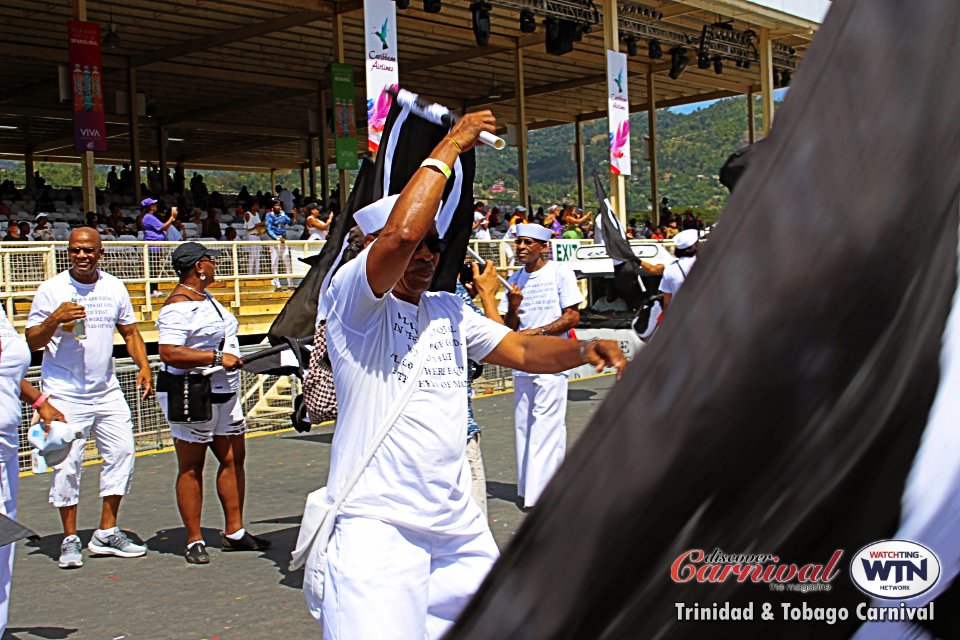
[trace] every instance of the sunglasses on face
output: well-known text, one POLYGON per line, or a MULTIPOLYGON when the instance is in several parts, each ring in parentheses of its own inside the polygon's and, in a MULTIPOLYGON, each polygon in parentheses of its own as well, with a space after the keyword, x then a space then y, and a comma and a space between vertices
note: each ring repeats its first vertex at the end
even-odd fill
POLYGON ((538 246, 541 242, 536 240, 527 238, 517 238, 514 243, 521 246, 538 246))
POLYGON ((70 247, 68 250, 71 254, 76 255, 82 254, 94 255, 97 253, 97 249, 93 248, 83 247, 70 247))
POLYGON ((438 236, 426 236, 420 243, 417 248, 418 252, 422 246, 426 246, 428 250, 435 254, 441 254, 446 250, 447 244, 443 239, 438 236))

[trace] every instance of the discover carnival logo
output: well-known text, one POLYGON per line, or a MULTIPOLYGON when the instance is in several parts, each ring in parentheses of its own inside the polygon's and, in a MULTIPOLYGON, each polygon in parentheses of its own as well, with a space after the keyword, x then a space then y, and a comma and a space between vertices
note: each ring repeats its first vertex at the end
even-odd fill
POLYGON ((937 555, 930 549, 920 544, 906 540, 883 540, 869 544, 858 551, 853 557, 850 567, 850 576, 855 586, 867 595, 881 599, 896 600, 903 600, 916 597, 926 592, 935 586, 939 580, 941 572, 941 564, 937 555))
POLYGON ((793 563, 781 563, 779 556, 772 554, 727 554, 718 548, 706 555, 702 549, 690 549, 680 554, 671 566, 670 577, 675 583, 685 583, 694 580, 700 583, 747 582, 768 584, 772 591, 798 591, 806 593, 813 591, 828 591, 832 589, 831 584, 839 574, 838 566, 843 555, 843 550, 837 548, 825 564, 811 563, 800 565, 793 563))

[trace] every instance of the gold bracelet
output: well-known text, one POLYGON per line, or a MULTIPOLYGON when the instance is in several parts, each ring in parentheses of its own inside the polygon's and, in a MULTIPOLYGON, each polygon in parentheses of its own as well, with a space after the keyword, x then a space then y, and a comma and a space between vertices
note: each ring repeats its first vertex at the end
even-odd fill
POLYGON ((462 153, 463 152, 463 148, 462 147, 456 139, 451 136, 447 136, 445 139, 449 140, 457 147, 458 151, 462 153))

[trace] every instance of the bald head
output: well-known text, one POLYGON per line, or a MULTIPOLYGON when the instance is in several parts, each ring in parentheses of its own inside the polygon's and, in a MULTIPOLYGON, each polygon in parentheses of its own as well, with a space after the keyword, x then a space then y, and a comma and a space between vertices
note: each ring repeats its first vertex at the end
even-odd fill
POLYGON ((68 250, 69 259, 71 264, 71 274, 74 279, 84 283, 95 283, 98 277, 97 266, 103 255, 102 241, 99 233, 95 228, 83 227, 73 231, 69 237, 68 250))
POLYGON ((100 234, 96 229, 89 227, 81 227, 72 231, 69 237, 69 243, 72 247, 75 242, 87 245, 93 245, 98 251, 102 246, 102 239, 100 234))

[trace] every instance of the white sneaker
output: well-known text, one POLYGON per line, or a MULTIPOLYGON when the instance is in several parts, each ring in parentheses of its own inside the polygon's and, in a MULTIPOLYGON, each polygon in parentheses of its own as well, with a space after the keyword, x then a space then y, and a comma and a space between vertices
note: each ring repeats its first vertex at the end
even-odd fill
POLYGON ((61 550, 58 564, 60 568, 65 569, 78 568, 83 565, 82 551, 80 539, 77 535, 65 536, 61 544, 61 550))
POLYGON ((147 550, 145 546, 136 544, 121 531, 118 530, 102 539, 95 530, 87 549, 94 554, 105 555, 111 555, 128 558, 144 556, 147 550))

